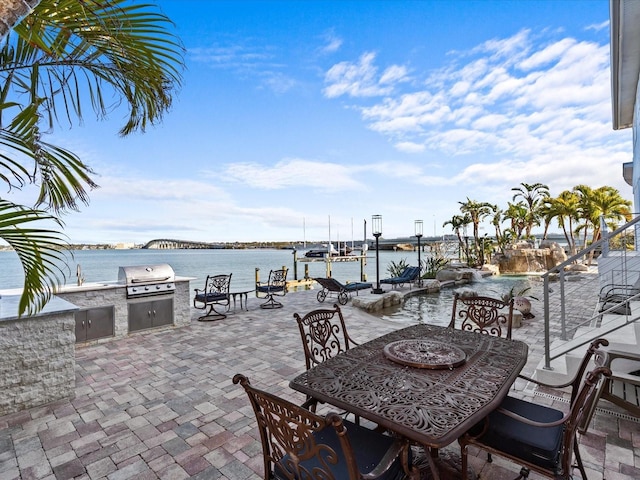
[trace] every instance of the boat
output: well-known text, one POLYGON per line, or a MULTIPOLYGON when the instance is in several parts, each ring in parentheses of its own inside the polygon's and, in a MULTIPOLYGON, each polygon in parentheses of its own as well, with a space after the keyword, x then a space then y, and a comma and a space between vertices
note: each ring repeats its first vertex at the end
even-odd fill
POLYGON ((326 249, 324 250, 310 250, 305 253, 305 257, 310 258, 323 258, 328 255, 328 251, 326 249))

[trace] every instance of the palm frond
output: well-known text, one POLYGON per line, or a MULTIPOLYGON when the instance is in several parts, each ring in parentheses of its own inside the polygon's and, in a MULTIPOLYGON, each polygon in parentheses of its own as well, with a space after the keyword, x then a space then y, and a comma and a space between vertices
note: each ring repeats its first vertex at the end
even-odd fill
MULTIPOLYGON (((5 44, 5 49, 14 48, 15 61, 6 63, 0 70, 10 71, 24 79, 28 66, 38 64, 41 72, 37 80, 40 96, 50 100, 47 107, 55 119, 62 112, 70 121, 74 115, 80 120, 82 116, 80 97, 89 93, 92 108, 100 116, 107 115, 114 106, 105 101, 104 85, 109 85, 129 107, 129 116, 120 133, 125 135, 137 130, 144 130, 148 125, 157 123, 171 106, 171 92, 180 86, 183 63, 183 48, 178 38, 166 28, 171 22, 167 17, 153 11, 154 5, 136 4, 126 0, 86 1, 72 0, 43 0, 15 30, 14 38, 5 44)), ((32 79, 22 82, 22 87, 34 83, 32 79)), ((5 56, 10 59, 12 55, 7 51, 5 56)), ((21 83, 16 80, 15 84, 18 88, 21 83)))
POLYGON ((26 313, 31 315, 42 309, 49 300, 58 286, 64 284, 66 276, 64 268, 66 259, 65 251, 69 246, 61 233, 53 230, 41 228, 31 228, 30 224, 51 221, 62 227, 60 220, 44 212, 23 207, 4 200, 0 200, 0 237, 8 243, 16 252, 22 265, 25 276, 23 292, 19 304, 19 315, 26 313))

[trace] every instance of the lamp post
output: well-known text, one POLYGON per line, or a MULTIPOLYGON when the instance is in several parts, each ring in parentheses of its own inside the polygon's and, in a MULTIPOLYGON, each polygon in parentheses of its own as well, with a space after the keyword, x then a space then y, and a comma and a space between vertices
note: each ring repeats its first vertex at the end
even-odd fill
POLYGON ((418 282, 418 286, 422 286, 422 280, 421 247, 420 240, 423 235, 423 220, 415 220, 414 224, 415 226, 415 236, 417 237, 418 255, 418 265, 419 271, 418 282))
POLYGON ((372 215, 372 233, 376 240, 376 288, 371 291, 375 294, 380 294, 385 292, 380 287, 379 262, 379 238, 381 235, 382 219, 382 215, 372 215))

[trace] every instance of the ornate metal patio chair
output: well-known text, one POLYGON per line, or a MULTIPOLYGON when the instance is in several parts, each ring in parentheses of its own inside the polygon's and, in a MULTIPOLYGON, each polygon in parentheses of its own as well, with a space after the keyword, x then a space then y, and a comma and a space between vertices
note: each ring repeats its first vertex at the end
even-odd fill
POLYGON ((256 282, 256 296, 259 298, 266 298, 267 300, 259 306, 261 307, 259 308, 268 309, 282 308, 282 303, 274 299, 274 296, 285 296, 287 292, 286 280, 288 269, 284 268, 285 269, 271 270, 269 274, 268 280, 266 283, 256 282))
POLYGON ((216 305, 225 307, 228 312, 230 305, 230 295, 229 293, 232 274, 228 275, 223 275, 207 276, 204 289, 195 289, 194 308, 201 309, 208 309, 206 313, 198 318, 199 321, 211 321, 226 318, 226 314, 215 310, 216 305))
POLYGON ((455 328, 456 324, 456 320, 461 319, 460 329, 500 337, 511 338, 512 331, 513 309, 514 302, 512 298, 507 302, 495 298, 479 296, 462 296, 456 292, 454 299, 452 314, 449 328, 455 328))
MULTIPOLYGON (((523 466, 516 480, 527 478, 531 470, 555 480, 572 478, 572 468, 579 468, 583 479, 587 478, 578 447, 577 434, 597 399, 598 387, 603 377, 608 378, 612 373, 606 365, 608 361, 608 353, 598 348, 609 343, 603 339, 597 339, 590 345, 572 381, 561 385, 548 385, 523 376, 523 378, 543 386, 557 388, 571 387, 570 408, 567 413, 549 407, 508 396, 497 409, 465 434, 458 440, 461 447, 463 480, 466 480, 468 446, 472 445, 493 454, 497 454, 523 466), (584 376, 587 367, 593 358, 595 368, 584 376), (575 453, 576 465, 571 465, 575 453)), ((491 455, 487 461, 491 462, 491 455)))
MULTIPOLYGON (((334 309, 319 309, 311 311, 302 317, 297 313, 293 314, 298 324, 305 355, 305 362, 307 370, 343 352, 347 351, 350 347, 358 345, 348 334, 342 313, 338 305, 334 304, 334 309)), ((315 412, 318 401, 309 397, 305 405, 315 412)), ((359 419, 356 415, 356 423, 359 423, 359 419)))
MULTIPOLYGON (((611 369, 612 375, 603 382, 598 393, 598 400, 602 399, 610 402, 626 410, 634 416, 640 417, 640 353, 612 350, 608 350, 608 363, 605 365, 611 369)), ((592 410, 585 424, 587 427, 593 412, 592 410)))
POLYGON ((236 374, 232 381, 243 386, 249 398, 257 420, 263 451, 265 480, 342 479, 346 480, 367 479, 392 480, 409 477, 413 479, 419 478, 419 470, 411 466, 411 452, 408 442, 365 428, 344 420, 333 412, 323 417, 279 397, 253 387, 244 375, 236 374))
POLYGON ((309 369, 340 353, 347 351, 352 346, 358 345, 348 334, 342 313, 338 305, 334 304, 333 309, 319 309, 311 311, 302 317, 297 313, 293 315, 298 324, 304 349, 306 368, 309 369))

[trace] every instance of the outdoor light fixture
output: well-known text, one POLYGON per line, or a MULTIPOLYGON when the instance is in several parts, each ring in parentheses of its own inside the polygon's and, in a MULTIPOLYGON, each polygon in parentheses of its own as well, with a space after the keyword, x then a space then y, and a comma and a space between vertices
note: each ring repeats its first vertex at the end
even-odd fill
POLYGON ((421 248, 420 240, 423 235, 423 220, 415 220, 414 224, 415 226, 415 236, 417 237, 418 257, 418 267, 419 271, 418 280, 418 286, 422 286, 422 280, 421 248))
POLYGON ((376 288, 371 291, 375 294, 380 294, 385 292, 380 287, 379 262, 379 238, 382 232, 382 215, 372 215, 372 233, 376 240, 376 288))

